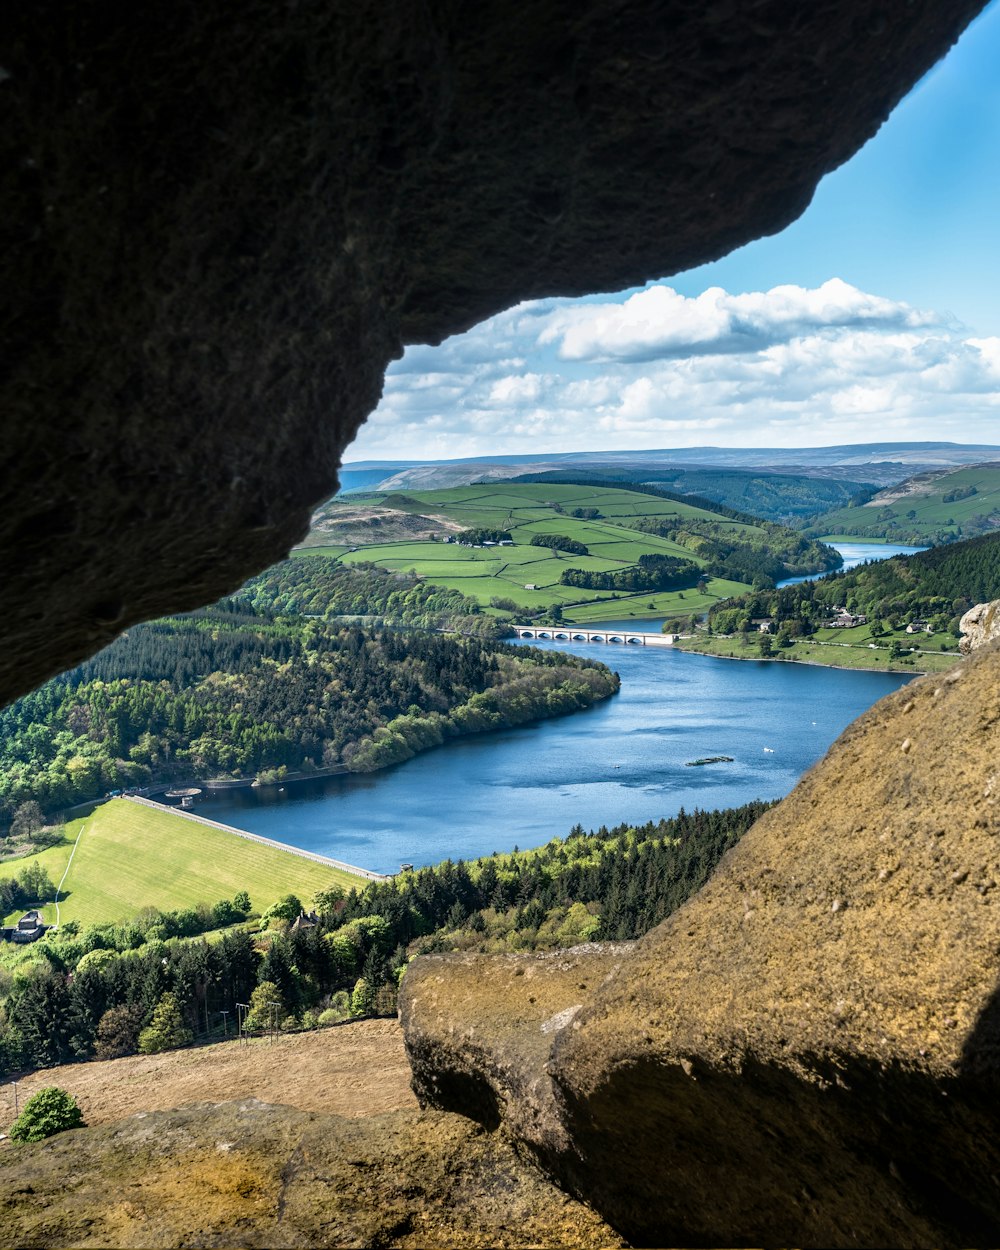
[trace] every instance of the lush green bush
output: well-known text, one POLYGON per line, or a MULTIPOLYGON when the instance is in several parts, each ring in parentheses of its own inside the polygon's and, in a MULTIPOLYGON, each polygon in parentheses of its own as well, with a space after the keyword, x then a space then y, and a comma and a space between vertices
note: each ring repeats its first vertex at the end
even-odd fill
POLYGON ((179 1047, 191 1041, 193 1036, 192 1030, 186 1027, 176 996, 172 993, 168 992, 163 995, 154 1011, 150 1025, 141 1031, 138 1038, 138 1048, 141 1054, 151 1054, 179 1047))
POLYGON ((23 1142, 37 1142, 65 1130, 85 1126, 81 1110, 73 1097, 59 1087, 45 1087, 29 1098, 23 1110, 11 1128, 9 1135, 13 1140, 23 1142))
POLYGON ((290 923, 296 919, 303 910, 303 906, 299 898, 295 895, 290 893, 274 903, 264 911, 261 917, 261 926, 265 927, 273 920, 281 920, 290 923))
POLYGON ((289 1013, 280 988, 275 981, 263 980, 254 989, 250 997, 249 1009, 245 1021, 245 1028, 249 1031, 267 1031, 277 1024, 283 1027, 283 1022, 289 1013))

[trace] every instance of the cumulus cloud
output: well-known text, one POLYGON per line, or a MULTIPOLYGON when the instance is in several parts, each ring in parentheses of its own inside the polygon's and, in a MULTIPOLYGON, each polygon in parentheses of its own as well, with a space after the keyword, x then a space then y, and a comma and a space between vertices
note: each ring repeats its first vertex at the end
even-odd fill
POLYGON ((631 296, 623 302, 570 308, 551 314, 538 342, 557 343, 562 360, 620 360, 641 362, 699 354, 739 354, 758 350, 818 329, 907 328, 934 324, 937 318, 902 304, 867 294, 835 277, 814 290, 786 284, 765 292, 731 294, 716 286, 693 298, 682 296, 668 286, 656 285, 631 296))
POLYGON ((518 452, 685 446, 712 443, 740 446, 801 446, 884 439, 950 439, 967 442, 996 442, 1000 397, 1000 339, 968 337, 949 319, 868 293, 835 278, 814 289, 785 285, 768 291, 731 294, 717 287, 688 299, 662 283, 618 300, 538 301, 518 306, 435 348, 413 348, 388 371, 383 401, 348 458, 431 459, 518 452))

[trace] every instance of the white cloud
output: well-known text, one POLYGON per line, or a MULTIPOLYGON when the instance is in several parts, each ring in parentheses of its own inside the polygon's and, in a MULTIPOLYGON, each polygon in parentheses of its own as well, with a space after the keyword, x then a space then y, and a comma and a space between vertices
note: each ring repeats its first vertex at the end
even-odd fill
POLYGON ((542 392, 543 379, 537 374, 529 373, 520 375, 507 375, 493 382, 489 391, 489 400, 492 405, 508 406, 537 401, 542 392))
POLYGON ((765 292, 730 294, 716 286, 691 299, 666 286, 656 285, 629 297, 625 302, 568 308, 552 314, 538 342, 559 344, 559 356, 566 360, 619 360, 642 361, 704 353, 743 353, 790 340, 810 330, 870 327, 912 327, 933 324, 937 318, 876 296, 869 295, 838 279, 831 279, 815 290, 786 284, 765 292))
POLYGON ((350 458, 437 459, 518 452, 684 446, 713 442, 735 446, 806 446, 881 439, 950 439, 969 442, 1000 442, 1000 338, 971 338, 948 319, 861 291, 836 278, 814 289, 783 285, 764 292, 730 294, 716 287, 691 300, 661 284, 616 301, 538 301, 516 307, 435 348, 415 347, 389 369, 383 401, 349 453, 350 458))

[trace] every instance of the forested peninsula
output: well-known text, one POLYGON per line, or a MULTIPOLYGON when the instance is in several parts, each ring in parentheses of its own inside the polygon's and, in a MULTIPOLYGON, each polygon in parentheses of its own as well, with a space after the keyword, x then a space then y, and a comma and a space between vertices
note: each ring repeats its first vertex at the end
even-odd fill
POLYGON ((24 802, 35 801, 46 815, 115 790, 198 778, 253 776, 268 781, 340 766, 352 771, 371 771, 403 760, 452 737, 508 727, 581 709, 616 692, 619 679, 602 664, 568 655, 530 650, 482 637, 422 632, 345 622, 337 613, 430 626, 452 614, 462 597, 377 570, 326 569, 313 560, 289 562, 252 583, 242 595, 202 611, 134 627, 98 655, 0 712, 0 824, 7 825, 24 802))

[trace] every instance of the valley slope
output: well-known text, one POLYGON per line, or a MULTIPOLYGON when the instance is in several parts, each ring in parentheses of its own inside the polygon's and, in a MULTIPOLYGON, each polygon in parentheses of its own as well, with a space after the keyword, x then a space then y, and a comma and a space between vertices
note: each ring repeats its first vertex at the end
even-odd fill
POLYGON ((333 500, 318 511, 312 531, 297 555, 327 554, 346 564, 372 563, 389 570, 412 573, 424 581, 460 593, 487 611, 524 618, 540 612, 578 623, 607 617, 689 617, 757 583, 768 585, 790 574, 824 571, 840 564, 838 554, 785 528, 697 498, 686 498, 650 487, 603 486, 585 482, 548 482, 471 485, 452 489, 367 496, 373 538, 360 542, 361 499, 333 500), (438 530, 430 541, 407 541, 415 522, 438 530), (377 541, 376 529, 389 540, 377 541))
POLYGON ((846 536, 916 545, 947 543, 1000 529, 1000 462, 990 462, 954 469, 932 470, 914 476, 881 491, 866 502, 833 510, 812 518, 802 532, 815 537, 846 536))

